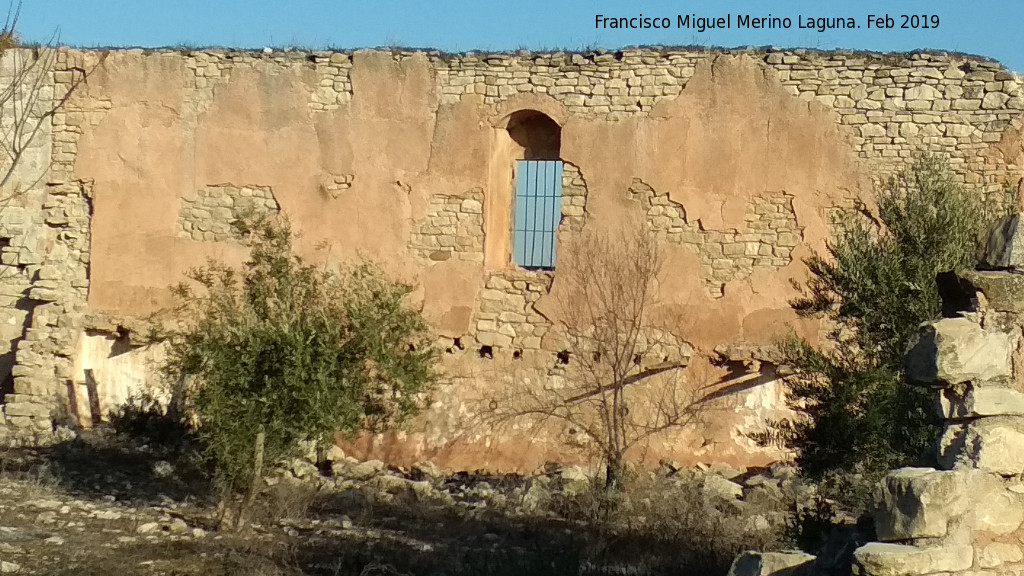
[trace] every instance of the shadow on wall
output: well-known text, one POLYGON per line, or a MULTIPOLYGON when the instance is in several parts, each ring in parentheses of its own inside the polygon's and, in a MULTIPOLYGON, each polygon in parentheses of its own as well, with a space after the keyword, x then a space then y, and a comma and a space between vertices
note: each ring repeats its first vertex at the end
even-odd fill
POLYGON ((513 113, 509 119, 507 130, 509 135, 514 142, 522 148, 522 160, 556 160, 560 159, 561 141, 561 127, 553 120, 545 114, 532 110, 524 110, 513 113))
POLYGON ((7 352, 0 354, 0 402, 9 394, 15 393, 14 384, 13 369, 17 362, 16 357, 19 345, 31 323, 32 311, 40 302, 23 297, 16 301, 13 308, 5 310, 10 325, 5 329, 10 330, 4 337, 10 344, 7 352))

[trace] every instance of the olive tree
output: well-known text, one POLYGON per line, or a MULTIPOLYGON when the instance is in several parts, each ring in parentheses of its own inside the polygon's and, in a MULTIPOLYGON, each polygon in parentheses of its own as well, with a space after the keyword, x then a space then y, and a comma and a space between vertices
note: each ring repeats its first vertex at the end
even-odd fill
POLYGON ((199 439, 213 466, 215 481, 221 495, 221 522, 231 496, 242 494, 235 525, 244 527, 246 514, 261 484, 264 465, 275 463, 295 452, 300 442, 327 440, 337 432, 353 435, 363 430, 380 430, 413 414, 436 379, 435 354, 427 327, 420 313, 405 302, 410 286, 389 279, 377 266, 364 260, 336 274, 317 267, 292 253, 292 235, 287 223, 257 222, 249 233, 250 259, 239 269, 212 262, 187 274, 194 283, 176 286, 181 325, 170 339, 167 369, 171 377, 191 376, 186 409, 195 417, 199 439))
MULTIPOLYGON (((793 449, 803 472, 815 479, 844 481, 853 473, 869 481, 891 468, 913 463, 932 444, 937 429, 932 417, 931 394, 907 383, 903 373, 903 355, 921 323, 941 315, 941 302, 936 281, 937 273, 974 267, 977 234, 996 209, 986 207, 981 196, 957 182, 942 157, 923 156, 880 187, 876 196, 877 211, 864 208, 839 216, 825 254, 815 253, 805 261, 811 275, 792 305, 802 315, 822 318, 829 327, 824 347, 817 347, 794 337, 781 346, 783 361, 788 367, 789 403, 797 416, 774 424, 759 439, 793 449)), ((855 493, 844 489, 842 495, 848 497, 855 493)))

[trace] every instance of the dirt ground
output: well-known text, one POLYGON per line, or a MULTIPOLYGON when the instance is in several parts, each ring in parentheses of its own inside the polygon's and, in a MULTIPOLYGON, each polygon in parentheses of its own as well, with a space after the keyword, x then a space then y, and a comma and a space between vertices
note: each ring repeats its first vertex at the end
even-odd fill
POLYGON ((693 534, 702 544, 683 551, 679 534, 613 533, 582 517, 593 515, 581 507, 523 515, 504 505, 506 494, 522 494, 523 478, 457 475, 417 483, 387 471, 365 482, 317 478, 273 482, 259 498, 251 528, 243 534, 216 529, 216 506, 208 480, 195 456, 100 429, 50 448, 0 451, 0 574, 128 576, 254 575, 258 576, 425 575, 517 575, 684 574, 695 576, 724 574, 737 548, 747 544, 717 533, 693 534))

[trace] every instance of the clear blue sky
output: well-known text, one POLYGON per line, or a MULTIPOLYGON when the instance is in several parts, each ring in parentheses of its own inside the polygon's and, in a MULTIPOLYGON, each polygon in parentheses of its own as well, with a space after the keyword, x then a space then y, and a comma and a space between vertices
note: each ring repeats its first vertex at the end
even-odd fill
POLYGON ((974 53, 996 58, 1012 69, 1024 72, 1024 3, 1019 0, 888 0, 830 2, 826 0, 723 1, 645 0, 360 0, 24 0, 19 27, 25 40, 44 41, 58 30, 61 42, 78 46, 196 46, 342 48, 386 46, 430 47, 449 51, 617 47, 642 44, 738 46, 744 45, 901 51, 928 48, 974 53), (641 15, 671 18, 672 27, 667 30, 643 29, 595 29, 595 15, 631 17, 641 15), (732 15, 732 29, 699 31, 675 28, 677 14, 713 17, 732 15), (798 29, 799 17, 852 17, 861 28, 850 30, 798 29), (736 14, 764 16, 790 17, 791 29, 737 29, 736 14), (939 27, 932 29, 899 29, 899 14, 938 15, 939 27), (896 29, 868 29, 868 14, 893 16, 896 29))

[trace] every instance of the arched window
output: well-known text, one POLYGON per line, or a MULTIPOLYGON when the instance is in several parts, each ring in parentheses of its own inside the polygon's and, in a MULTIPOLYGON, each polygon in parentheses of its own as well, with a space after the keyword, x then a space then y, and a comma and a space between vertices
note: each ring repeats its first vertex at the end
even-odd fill
POLYGON ((512 251, 514 264, 529 269, 549 270, 555 267, 557 231, 561 218, 561 204, 563 165, 560 159, 561 127, 547 115, 533 110, 524 110, 515 113, 509 118, 507 132, 517 147, 514 174, 515 191, 513 210, 513 234, 512 251))

